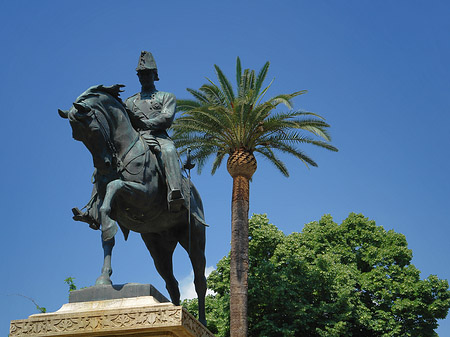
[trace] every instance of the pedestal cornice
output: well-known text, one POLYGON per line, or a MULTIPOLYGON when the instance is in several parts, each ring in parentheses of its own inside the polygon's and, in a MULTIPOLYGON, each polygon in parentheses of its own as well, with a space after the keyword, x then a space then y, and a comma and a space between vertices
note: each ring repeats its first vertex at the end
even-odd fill
POLYGON ((58 312, 32 315, 28 319, 11 321, 10 330, 10 337, 28 336, 26 337, 60 336, 137 336, 141 337, 148 336, 188 336, 209 337, 214 335, 208 330, 181 306, 175 306, 170 303, 158 303, 149 295, 147 301, 141 297, 116 300, 95 301, 65 304, 58 312))

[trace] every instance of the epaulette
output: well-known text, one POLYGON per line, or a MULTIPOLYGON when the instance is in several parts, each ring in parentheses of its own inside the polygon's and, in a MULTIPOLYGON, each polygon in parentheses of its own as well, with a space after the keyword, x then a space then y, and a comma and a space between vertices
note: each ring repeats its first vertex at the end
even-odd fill
POLYGON ((140 94, 138 93, 135 94, 129 97, 125 100, 125 104, 127 107, 129 100, 130 102, 135 100, 135 98, 140 94))
POLYGON ((136 97, 136 95, 137 97, 139 93, 137 93, 127 98, 126 101, 130 100, 131 99, 136 97))
POLYGON ((157 93, 163 96, 165 96, 168 95, 166 96, 173 97, 175 99, 176 99, 175 95, 173 93, 161 91, 157 91, 159 92, 157 93))

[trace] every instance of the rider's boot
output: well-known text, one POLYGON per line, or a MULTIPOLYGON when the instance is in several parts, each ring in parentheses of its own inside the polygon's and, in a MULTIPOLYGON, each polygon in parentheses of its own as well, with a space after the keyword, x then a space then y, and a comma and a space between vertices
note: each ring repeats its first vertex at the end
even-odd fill
POLYGON ((90 228, 97 230, 100 228, 100 224, 89 214, 89 211, 83 212, 76 207, 72 208, 73 218, 73 220, 88 223, 90 228))
POLYGON ((184 198, 182 193, 181 174, 179 167, 178 160, 174 160, 175 163, 171 163, 172 159, 165 162, 165 170, 168 188, 168 204, 170 212, 179 212, 184 204, 184 198))
POLYGON ((158 160, 160 160, 161 167, 163 168, 166 177, 167 185, 167 195, 168 207, 170 212, 177 212, 181 210, 184 204, 184 199, 182 191, 182 178, 180 166, 178 159, 178 155, 175 147, 173 143, 170 139, 161 138, 158 141, 161 146, 161 151, 158 155, 158 160))

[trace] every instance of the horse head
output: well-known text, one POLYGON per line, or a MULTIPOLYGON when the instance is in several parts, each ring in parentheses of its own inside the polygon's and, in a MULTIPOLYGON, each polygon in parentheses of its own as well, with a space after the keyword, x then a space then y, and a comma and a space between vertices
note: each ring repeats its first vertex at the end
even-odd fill
MULTIPOLYGON (((76 100, 68 111, 58 110, 59 115, 63 118, 69 119, 72 130, 72 137, 76 140, 81 141, 90 151, 93 158, 94 166, 102 173, 108 173, 113 165, 113 158, 117 151, 114 146, 113 131, 114 124, 109 120, 111 119, 109 106, 114 105, 116 109, 124 109, 118 97, 118 92, 116 98, 112 97, 110 93, 105 90, 112 87, 96 86, 88 89, 76 100)), ((121 86, 112 86, 120 89, 121 86)))

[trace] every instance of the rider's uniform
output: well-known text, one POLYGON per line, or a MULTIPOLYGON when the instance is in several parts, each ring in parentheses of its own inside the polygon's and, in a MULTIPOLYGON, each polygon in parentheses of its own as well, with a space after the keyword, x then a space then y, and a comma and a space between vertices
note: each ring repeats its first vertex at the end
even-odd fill
POLYGON ((160 91, 156 91, 151 94, 138 93, 128 98, 125 103, 132 125, 141 135, 154 152, 160 151, 168 186, 168 197, 169 203, 175 199, 181 199, 181 171, 175 146, 172 140, 168 135, 166 130, 171 126, 174 119, 176 107, 176 99, 174 95, 170 93, 160 91))

